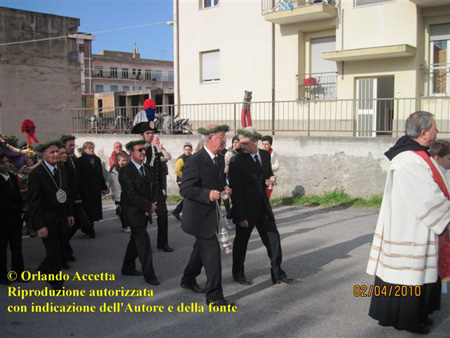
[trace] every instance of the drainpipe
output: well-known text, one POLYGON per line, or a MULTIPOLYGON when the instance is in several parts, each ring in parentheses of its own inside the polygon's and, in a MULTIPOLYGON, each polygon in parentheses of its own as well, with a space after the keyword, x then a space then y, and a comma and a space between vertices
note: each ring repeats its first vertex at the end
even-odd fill
POLYGON ((275 90, 276 85, 275 80, 275 30, 275 25, 276 24, 272 23, 272 135, 275 135, 275 97, 276 99, 275 90))

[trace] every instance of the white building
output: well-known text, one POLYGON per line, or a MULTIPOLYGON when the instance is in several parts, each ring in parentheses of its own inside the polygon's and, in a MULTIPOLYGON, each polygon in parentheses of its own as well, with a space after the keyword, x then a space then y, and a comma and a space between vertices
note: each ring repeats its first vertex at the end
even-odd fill
MULTIPOLYGON (((358 136, 376 136, 375 131, 391 132, 402 127, 404 117, 416 109, 429 110, 436 114, 438 125, 444 131, 450 131, 449 99, 435 99, 450 96, 450 3, 446 0, 249 0, 241 2, 229 0, 174 0, 174 7, 180 10, 174 14, 179 26, 175 34, 176 56, 175 65, 179 57, 179 69, 175 68, 175 78, 179 80, 179 101, 183 104, 242 102, 244 90, 253 91, 253 101, 294 101, 285 110, 279 105, 254 107, 260 111, 255 118, 265 120, 263 128, 269 129, 274 126, 270 121, 272 117, 277 120, 275 128, 283 130, 283 126, 277 123, 283 120, 292 120, 291 116, 303 116, 295 130, 306 130, 304 124, 307 119, 308 127, 318 130, 358 131, 358 136)), ((236 113, 229 114, 230 108, 214 118, 236 119, 236 113)))

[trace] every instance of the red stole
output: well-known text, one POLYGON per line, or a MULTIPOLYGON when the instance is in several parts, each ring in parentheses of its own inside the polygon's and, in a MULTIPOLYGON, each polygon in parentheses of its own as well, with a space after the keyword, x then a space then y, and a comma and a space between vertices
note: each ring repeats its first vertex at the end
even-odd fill
MULTIPOLYGON (((438 236, 439 240, 439 274, 443 282, 450 280, 450 238, 448 229, 446 228, 441 235, 438 236)), ((432 162, 427 154, 423 151, 412 151, 421 157, 429 166, 432 172, 434 181, 435 181, 444 194, 445 197, 450 200, 449 192, 446 186, 442 176, 439 171, 432 162)))

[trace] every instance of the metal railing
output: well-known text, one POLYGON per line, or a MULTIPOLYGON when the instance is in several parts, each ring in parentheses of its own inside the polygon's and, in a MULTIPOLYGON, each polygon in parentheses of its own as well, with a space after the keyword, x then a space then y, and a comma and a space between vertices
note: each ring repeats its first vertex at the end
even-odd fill
MULTIPOLYGON (((434 114, 438 129, 443 137, 450 138, 450 97, 426 97, 422 98, 396 98, 360 100, 356 99, 312 101, 307 99, 297 101, 251 102, 251 115, 253 124, 258 131, 266 133, 280 133, 310 136, 353 136, 364 137, 387 136, 397 137, 404 133, 404 125, 407 118, 412 112, 419 110, 426 110, 434 114)), ((220 103, 188 104, 157 106, 157 112, 164 119, 169 118, 164 129, 160 127, 164 133, 182 133, 186 131, 174 128, 177 122, 188 120, 187 124, 191 126, 193 130, 211 123, 226 124, 230 126, 233 133, 241 126, 242 102, 233 103, 220 103)), ((141 107, 121 107, 109 110, 87 109, 72 109, 73 133, 129 133, 133 119, 141 107)))
POLYGON ((298 83, 298 90, 299 88, 298 97, 301 99, 305 98, 312 100, 334 100, 336 97, 336 86, 337 72, 327 72, 325 73, 313 73, 301 74, 297 75, 298 83))
POLYGON ((318 4, 326 4, 334 6, 336 5, 336 0, 261 0, 262 15, 269 13, 288 10, 292 10, 296 8, 313 5, 318 4))
POLYGON ((152 82, 165 82, 174 83, 174 76, 168 75, 163 75, 156 73, 132 74, 132 73, 125 75, 120 71, 113 71, 106 69, 93 69, 91 75, 92 73, 92 78, 99 79, 123 80, 151 81, 152 82))

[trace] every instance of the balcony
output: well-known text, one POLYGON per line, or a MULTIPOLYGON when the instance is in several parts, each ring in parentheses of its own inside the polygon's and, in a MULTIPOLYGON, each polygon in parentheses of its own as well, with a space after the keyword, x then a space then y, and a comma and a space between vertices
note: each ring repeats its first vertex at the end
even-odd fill
POLYGON ((450 96, 450 64, 440 63, 434 64, 427 64, 422 66, 425 74, 425 81, 424 96, 450 96))
POLYGON ((335 18, 337 15, 337 11, 334 0, 262 0, 262 12, 265 20, 281 25, 306 22, 329 19, 335 18))
POLYGON ((336 99, 336 84, 337 72, 328 72, 326 73, 315 73, 301 74, 297 75, 298 83, 298 99, 305 99, 313 101, 326 100, 332 100, 336 99))
POLYGON ((444 5, 448 5, 448 0, 409 0, 414 3, 419 7, 431 7, 444 5))

